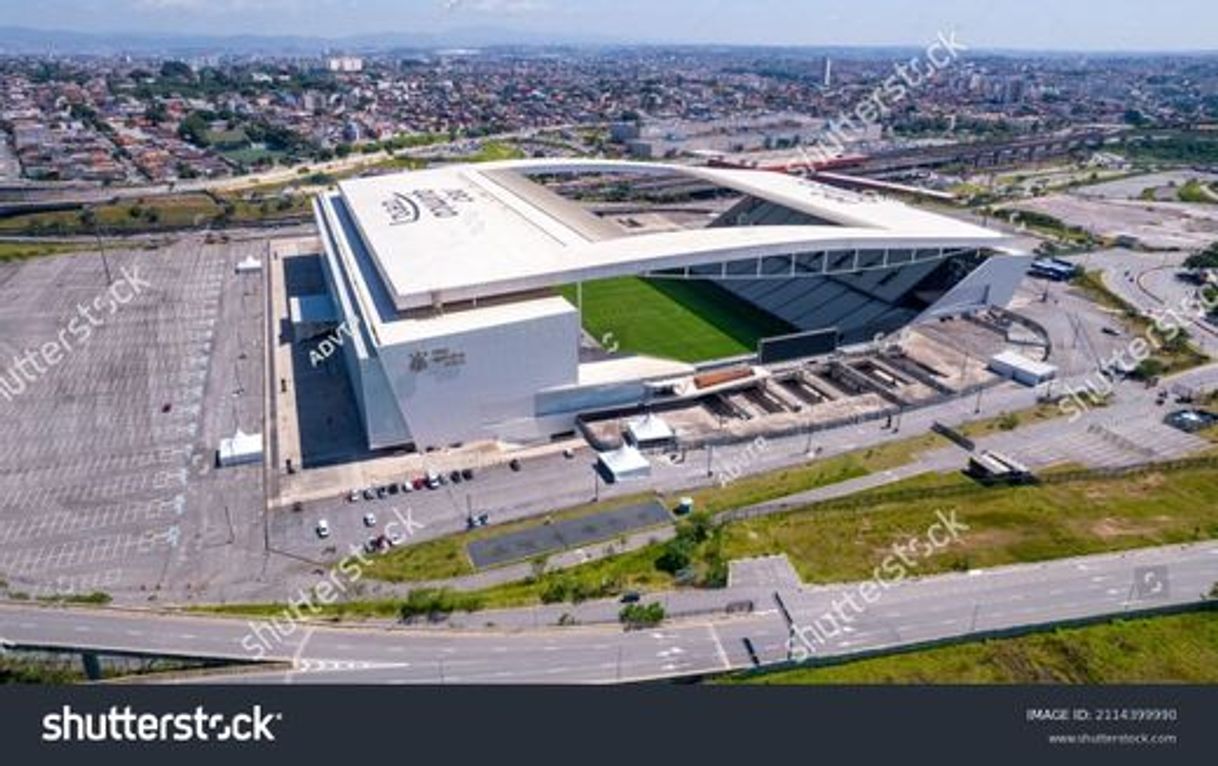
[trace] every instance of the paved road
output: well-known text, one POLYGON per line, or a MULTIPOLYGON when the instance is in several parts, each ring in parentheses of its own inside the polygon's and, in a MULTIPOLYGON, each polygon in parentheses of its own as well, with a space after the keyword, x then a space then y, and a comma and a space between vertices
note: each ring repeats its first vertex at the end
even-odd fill
MULTIPOLYGON (((771 601, 749 616, 676 621, 656 629, 628 632, 608 626, 513 631, 346 628, 298 625, 265 653, 267 658, 291 663, 291 668, 212 677, 212 682, 341 683, 601 683, 694 675, 750 666, 744 640, 750 640, 763 664, 786 659, 790 634, 784 617, 771 601)), ((846 611, 851 619, 823 643, 809 641, 816 656, 836 656, 967 634, 1197 601, 1218 579, 1218 543, 1210 542, 900 581, 860 612, 846 611)), ((189 652, 211 657, 250 658, 242 643, 253 645, 251 625, 239 620, 177 616, 150 612, 72 609, 0 604, 0 634, 10 645, 65 646, 148 652, 189 652)), ((782 596, 798 626, 825 625, 824 616, 845 593, 859 593, 859 584, 785 589, 782 596)), ((726 599, 739 594, 727 589, 717 594, 726 599)))

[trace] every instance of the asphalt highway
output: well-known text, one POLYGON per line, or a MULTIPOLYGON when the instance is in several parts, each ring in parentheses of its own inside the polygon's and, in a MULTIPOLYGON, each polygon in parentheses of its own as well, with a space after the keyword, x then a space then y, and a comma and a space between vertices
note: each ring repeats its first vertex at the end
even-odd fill
MULTIPOLYGON (((609 625, 524 630, 342 627, 280 622, 281 632, 261 627, 263 659, 283 664, 187 680, 192 683, 538 683, 561 684, 609 683, 692 676, 751 666, 747 638, 763 665, 787 659, 792 630, 773 596, 744 617, 714 616, 669 622, 655 629, 628 631, 609 625)), ((914 579, 910 577, 881 590, 873 602, 863 600, 859 583, 811 588, 787 587, 780 595, 802 637, 793 646, 807 649, 802 656, 835 657, 953 637, 1197 602, 1218 580, 1218 543, 1208 542, 914 579), (863 609, 839 608, 838 629, 830 630, 825 616, 850 593, 863 609)), ((210 658, 253 659, 259 633, 246 620, 169 614, 151 611, 71 608, 0 604, 0 635, 9 647, 64 647, 131 652, 189 654, 210 658)), ((725 589, 724 601, 740 595, 725 589)))

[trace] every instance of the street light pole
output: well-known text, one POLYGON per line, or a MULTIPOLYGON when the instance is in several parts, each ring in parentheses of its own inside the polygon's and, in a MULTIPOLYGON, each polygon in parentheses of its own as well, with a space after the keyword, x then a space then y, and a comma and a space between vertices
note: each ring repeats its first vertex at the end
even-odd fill
POLYGON ((106 254, 103 240, 100 234, 99 227, 95 218, 94 223, 94 231, 98 244, 100 256, 106 277, 107 286, 113 284, 113 281, 106 254))

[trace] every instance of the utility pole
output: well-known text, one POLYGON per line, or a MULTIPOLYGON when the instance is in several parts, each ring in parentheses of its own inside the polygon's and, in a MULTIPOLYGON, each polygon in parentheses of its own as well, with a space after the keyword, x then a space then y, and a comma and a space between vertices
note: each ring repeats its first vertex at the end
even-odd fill
POLYGON ((98 244, 99 252, 106 278, 106 282, 107 286, 113 284, 113 280, 109 266, 107 256, 105 251, 104 242, 101 236, 98 224, 95 218, 94 223, 94 231, 98 244))

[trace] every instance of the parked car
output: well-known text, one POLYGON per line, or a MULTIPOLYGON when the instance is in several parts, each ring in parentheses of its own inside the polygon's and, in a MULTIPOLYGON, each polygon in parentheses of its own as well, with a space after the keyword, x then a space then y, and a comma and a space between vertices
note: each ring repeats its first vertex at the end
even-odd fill
POLYGON ((450 481, 454 484, 459 484, 464 480, 460 471, 455 470, 450 473, 449 477, 450 481))
POLYGON ((348 498, 348 502, 356 502, 360 499, 361 495, 360 491, 358 489, 354 489, 349 492, 348 498))
POLYGON ((412 482, 410 480, 406 480, 401 483, 401 492, 405 493, 409 493, 414 491, 414 487, 412 482))
POLYGON ((518 472, 522 469, 522 465, 518 459, 513 458, 509 463, 510 469, 514 472, 518 472))
POLYGON ((320 519, 317 523, 315 529, 318 538, 325 539, 330 536, 330 528, 327 519, 320 519))
POLYGON ((365 500, 370 501, 374 499, 375 495, 374 491, 370 488, 366 488, 362 493, 365 500))
POLYGON ((638 603, 641 599, 641 594, 636 591, 628 591, 623 593, 620 599, 620 603, 627 604, 638 603))
POLYGON ((468 481, 474 479, 474 473, 473 469, 466 468, 461 471, 461 475, 464 480, 468 481))
POLYGON ((437 489, 442 483, 441 479, 442 477, 434 472, 429 472, 426 476, 425 482, 427 487, 430 489, 437 489))
POLYGON ((383 486, 376 488, 376 495, 378 499, 384 499, 387 494, 387 488, 383 486))
POLYGON ((366 527, 376 527, 377 519, 374 513, 370 512, 363 515, 363 522, 366 527))

